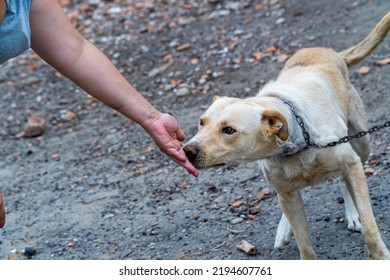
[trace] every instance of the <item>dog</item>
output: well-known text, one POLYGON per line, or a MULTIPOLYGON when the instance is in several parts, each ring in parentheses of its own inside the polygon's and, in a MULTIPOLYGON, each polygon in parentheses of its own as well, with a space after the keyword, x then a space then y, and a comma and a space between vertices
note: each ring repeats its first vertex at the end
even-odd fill
POLYGON ((254 161, 258 160, 265 178, 275 188, 283 214, 278 226, 274 248, 281 249, 289 242, 293 233, 297 243, 301 259, 316 259, 316 254, 312 247, 312 243, 302 198, 300 192, 302 188, 320 183, 330 176, 341 175, 347 185, 342 187, 348 228, 361 232, 372 259, 390 259, 390 253, 382 239, 372 211, 363 164, 367 159, 369 152, 369 135, 334 145, 343 137, 367 130, 367 123, 362 100, 354 87, 350 82, 348 68, 364 59, 384 40, 390 28, 390 12, 388 12, 363 41, 356 45, 340 52, 325 48, 308 48, 299 50, 288 60, 275 81, 266 84, 256 96, 244 99, 227 97, 215 97, 213 103, 200 118, 197 134, 184 145, 184 150, 191 163, 198 169, 222 166, 230 162, 239 160, 254 161))

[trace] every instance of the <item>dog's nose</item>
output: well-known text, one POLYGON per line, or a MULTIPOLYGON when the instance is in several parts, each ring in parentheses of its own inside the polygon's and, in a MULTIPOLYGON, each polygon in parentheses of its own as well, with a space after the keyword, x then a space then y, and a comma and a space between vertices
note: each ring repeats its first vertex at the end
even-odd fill
POLYGON ((189 161, 192 163, 195 159, 199 153, 200 150, 197 145, 189 144, 190 145, 185 145, 183 149, 189 161))

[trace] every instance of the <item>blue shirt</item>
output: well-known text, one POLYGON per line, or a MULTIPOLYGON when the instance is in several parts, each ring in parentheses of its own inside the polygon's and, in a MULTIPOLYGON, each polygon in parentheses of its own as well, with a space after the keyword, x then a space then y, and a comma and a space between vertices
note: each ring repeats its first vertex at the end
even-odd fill
POLYGON ((7 4, 7 9, 2 23, 0 26, 0 64, 4 63, 5 61, 18 55, 30 48, 31 42, 31 34, 29 18, 30 18, 30 8, 32 0, 6 0, 7 4))

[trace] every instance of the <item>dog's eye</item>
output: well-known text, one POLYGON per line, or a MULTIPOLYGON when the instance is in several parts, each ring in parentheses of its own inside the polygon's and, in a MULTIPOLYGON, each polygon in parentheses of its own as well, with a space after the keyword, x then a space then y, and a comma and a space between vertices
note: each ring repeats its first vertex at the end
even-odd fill
POLYGON ((200 119, 199 124, 201 126, 205 125, 204 124, 202 119, 200 119))
POLYGON ((230 135, 235 133, 236 131, 236 130, 230 127, 225 127, 222 129, 222 133, 230 135))

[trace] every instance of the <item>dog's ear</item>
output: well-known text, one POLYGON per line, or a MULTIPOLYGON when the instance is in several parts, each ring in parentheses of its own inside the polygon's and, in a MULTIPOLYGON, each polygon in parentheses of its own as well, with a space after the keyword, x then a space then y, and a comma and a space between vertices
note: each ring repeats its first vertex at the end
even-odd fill
POLYGON ((289 135, 288 130, 288 124, 286 118, 278 111, 269 109, 264 111, 262 120, 263 126, 263 128, 268 135, 272 135, 274 134, 278 136, 281 140, 285 141, 287 140, 289 135))

